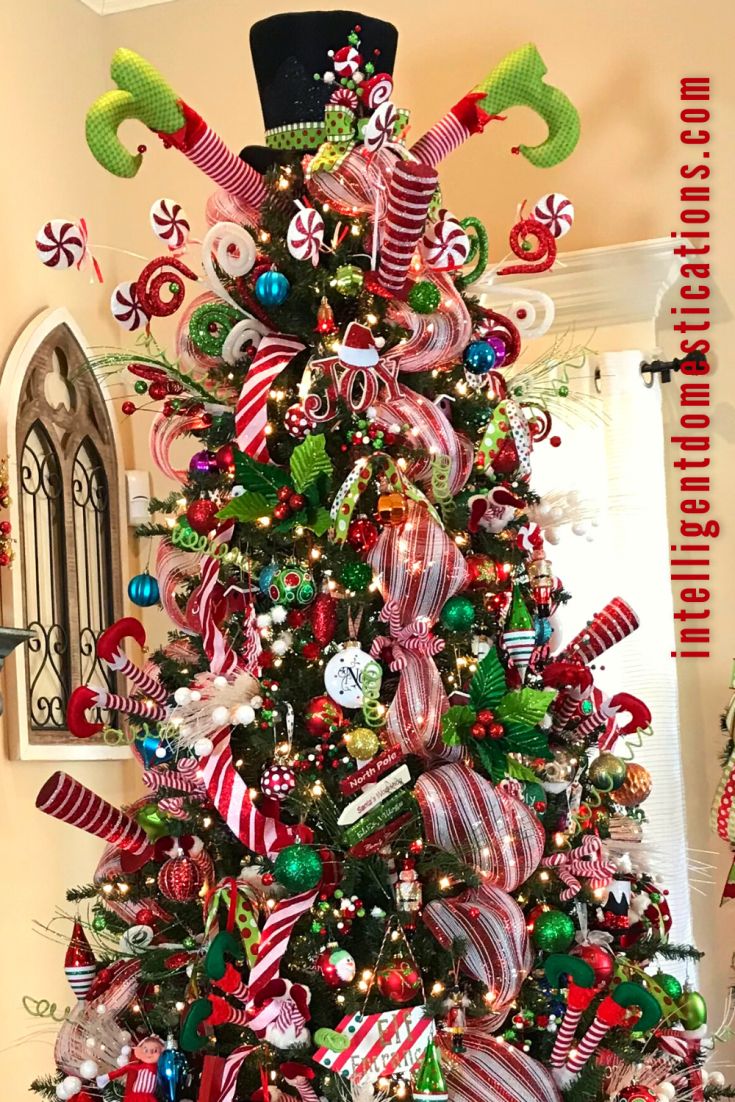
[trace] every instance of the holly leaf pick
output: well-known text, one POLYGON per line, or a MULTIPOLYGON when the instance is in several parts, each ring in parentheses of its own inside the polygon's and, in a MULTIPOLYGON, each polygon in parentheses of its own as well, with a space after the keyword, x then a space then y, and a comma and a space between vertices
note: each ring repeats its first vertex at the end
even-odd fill
POLYGON ((470 703, 476 712, 486 709, 494 709, 506 694, 507 688, 505 671, 500 661, 496 648, 492 647, 480 662, 469 686, 470 703))
POLYGON ((326 441, 323 434, 309 436, 301 443, 295 447, 291 455, 290 464, 291 477, 295 488, 298 493, 302 493, 315 483, 321 474, 331 475, 333 468, 332 462, 326 452, 326 441))

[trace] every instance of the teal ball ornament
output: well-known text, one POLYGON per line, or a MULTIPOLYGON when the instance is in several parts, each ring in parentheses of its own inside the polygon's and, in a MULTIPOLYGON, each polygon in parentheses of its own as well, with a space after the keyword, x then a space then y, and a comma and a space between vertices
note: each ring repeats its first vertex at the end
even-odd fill
POLYGON ((255 296, 260 303, 267 307, 281 306, 285 301, 290 293, 290 282, 284 274, 274 270, 262 273, 255 282, 255 296))
POLYGON ((262 568, 258 577, 258 586, 261 593, 265 596, 269 595, 270 586, 274 576, 279 572, 279 567, 277 563, 269 563, 262 568))
POLYGON ((314 598, 316 594, 316 587, 311 572, 297 563, 289 563, 275 573, 271 580, 268 590, 269 597, 275 602, 288 606, 301 606, 308 605, 314 598))
POLYGON ((339 579, 346 588, 355 592, 363 591, 372 581, 373 573, 372 568, 369 563, 358 561, 346 563, 342 568, 339 574, 339 579))
POLYGON ((441 294, 438 287, 433 283, 427 280, 418 280, 412 287, 408 295, 408 305, 416 312, 422 314, 430 314, 436 311, 441 301, 441 294))
POLYGON ((323 872, 323 865, 322 860, 318 852, 310 846, 298 843, 286 847, 277 854, 274 864, 274 874, 276 881, 293 894, 295 894, 315 888, 322 878, 323 872))
POLYGON ((150 607, 158 603, 160 598, 160 592, 158 582, 147 570, 140 574, 133 577, 128 584, 128 596, 133 603, 140 607, 150 607))
POLYGON ((473 627, 475 618, 475 607, 473 601, 465 595, 456 595, 448 600, 445 604, 440 615, 441 624, 448 630, 456 632, 467 631, 473 627))
POLYGON ((532 933, 532 940, 537 949, 550 953, 564 953, 573 942, 575 930, 574 923, 570 916, 561 911, 553 909, 542 912, 536 917, 532 933))
POLYGON ((494 366, 497 358, 496 350, 487 341, 481 340, 471 342, 464 351, 463 358, 466 369, 473 374, 483 375, 488 373, 494 366))
POLYGON ((165 1102, 178 1102, 182 1097, 190 1075, 188 1060, 184 1053, 177 1046, 170 1036, 165 1049, 161 1054, 156 1067, 156 1091, 158 1098, 165 1102))

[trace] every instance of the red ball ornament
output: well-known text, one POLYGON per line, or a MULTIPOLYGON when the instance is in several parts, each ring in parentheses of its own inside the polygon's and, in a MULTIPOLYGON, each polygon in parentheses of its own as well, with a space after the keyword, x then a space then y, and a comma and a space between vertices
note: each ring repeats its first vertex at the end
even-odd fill
POLYGON ((341 707, 325 694, 312 699, 307 706, 304 715, 306 729, 312 736, 320 737, 328 733, 332 728, 342 726, 344 722, 344 714, 341 707))
POLYGON ((302 656, 308 661, 317 661, 321 655, 322 649, 318 642, 309 642, 302 645, 301 652, 302 656))
POLYGON ((327 591, 317 595, 311 606, 310 613, 312 631, 315 641, 322 647, 327 646, 334 638, 337 625, 337 602, 327 591))
POLYGON ((332 944, 324 948, 317 958, 316 965, 328 987, 332 989, 338 989, 347 985, 355 978, 356 966, 354 959, 349 952, 332 944))
POLYGON ((261 776, 261 789, 264 795, 279 800, 283 800, 295 789, 296 779, 293 769, 287 764, 272 763, 265 767, 261 776))
POLYGON ((313 427, 312 423, 306 415, 303 408, 300 404, 296 403, 288 408, 284 416, 284 426, 288 434, 295 439, 302 440, 310 433, 313 427))
POLYGON ((350 523, 347 535, 347 541, 353 549, 359 554, 365 555, 374 547, 379 535, 377 527, 368 517, 358 517, 350 523))
POLYGON ((286 502, 279 502, 273 509, 273 518, 279 521, 286 520, 291 514, 291 510, 289 506, 286 502))
POLYGON ((121 410, 124 415, 129 416, 135 412, 137 408, 133 401, 124 401, 121 406, 121 410))
POLYGON ((190 526, 197 534, 205 535, 216 527, 216 515, 220 507, 216 502, 206 498, 200 498, 190 503, 186 511, 186 518, 190 526))
POLYGON ((305 609, 297 608, 289 610, 287 617, 287 622, 290 628, 297 629, 302 628, 309 618, 309 611, 305 609))
POLYGON ((216 452, 216 462, 219 469, 224 472, 234 474, 235 472, 235 461, 236 445, 229 443, 220 447, 216 452))
POLYGON ((167 384, 163 382, 152 382, 149 387, 148 390, 149 397, 154 401, 160 401, 167 397, 169 392, 167 384))
POLYGON ((553 436, 549 438, 549 442, 552 447, 557 448, 561 445, 562 441, 561 442, 561 437, 557 436, 553 436))
POLYGON ((416 966, 409 961, 400 959, 380 967, 376 972, 376 982, 379 992, 384 998, 397 1005, 403 1005, 414 999, 421 989, 421 978, 416 966))
POLYGON ((468 588, 478 590, 484 590, 495 584, 498 579, 496 564, 488 554, 472 554, 467 556, 466 563, 469 574, 468 588))
POLYGON ((295 512, 304 508, 306 504, 306 499, 304 495, 296 493, 291 493, 288 499, 288 503, 291 509, 295 512))
POLYGON ((605 985, 612 979, 615 963, 615 958, 611 951, 605 946, 597 944, 581 944, 570 950, 572 956, 578 957, 587 963, 593 969, 596 985, 600 986, 605 985))
POLYGON ((194 899, 203 885, 203 875, 199 865, 186 855, 171 858, 164 863, 159 872, 157 880, 158 886, 162 894, 167 898, 176 902, 186 902, 194 899))
POLYGON ((616 1095, 617 1102, 657 1102, 658 1096, 645 1086, 632 1086, 625 1088, 616 1095))

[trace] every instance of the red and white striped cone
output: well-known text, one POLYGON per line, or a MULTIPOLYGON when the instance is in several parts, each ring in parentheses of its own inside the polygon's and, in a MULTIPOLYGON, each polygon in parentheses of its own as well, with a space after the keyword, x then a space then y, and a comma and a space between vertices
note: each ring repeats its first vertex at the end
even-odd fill
POLYGON ((41 788, 36 799, 36 808, 63 822, 69 823, 88 833, 104 839, 118 848, 134 855, 142 855, 149 846, 149 840, 144 830, 133 820, 72 777, 60 771, 53 774, 41 788))
POLYGON ((628 1014, 628 1010, 615 1001, 612 996, 607 996, 602 1001, 597 1009, 596 1015, 592 1023, 582 1038, 577 1048, 572 1051, 565 1065, 568 1071, 574 1074, 578 1073, 596 1050, 603 1038, 611 1028, 622 1025, 628 1014))
POLYGON ((565 648, 562 657, 573 660, 581 660, 588 663, 605 653, 609 648, 624 639, 639 627, 639 620, 634 610, 619 596, 609 602, 565 648))
POLYGON ((377 282, 382 290, 394 296, 400 295, 406 285, 411 261, 424 231, 428 211, 438 180, 436 170, 428 165, 415 162, 400 161, 396 163, 388 188, 386 213, 377 272, 377 282))
POLYGON ((552 1067, 563 1068, 572 1045, 577 1026, 584 1012, 589 1006, 596 994, 595 989, 580 986, 570 977, 568 983, 568 996, 567 1007, 556 1035, 550 1059, 552 1067))

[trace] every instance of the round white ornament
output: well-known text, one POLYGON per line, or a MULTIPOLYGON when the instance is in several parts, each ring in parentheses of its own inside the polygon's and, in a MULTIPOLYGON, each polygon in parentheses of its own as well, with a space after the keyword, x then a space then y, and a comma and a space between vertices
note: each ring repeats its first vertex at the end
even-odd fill
POLYGON ((363 702, 363 676, 366 668, 373 660, 369 654, 356 645, 347 644, 328 661, 324 671, 324 680, 327 693, 335 702, 348 709, 355 709, 361 707, 363 702))

